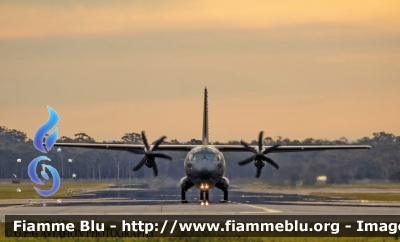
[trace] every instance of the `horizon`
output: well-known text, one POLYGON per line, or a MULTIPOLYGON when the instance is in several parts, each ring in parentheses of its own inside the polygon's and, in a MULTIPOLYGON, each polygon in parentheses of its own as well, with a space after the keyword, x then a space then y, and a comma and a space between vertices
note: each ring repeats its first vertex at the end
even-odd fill
MULTIPOLYGON (((313 139, 316 141, 334 141, 339 140, 343 138, 347 139, 347 143, 354 143, 358 141, 363 138, 373 138, 375 134, 382 134, 380 133, 390 134, 394 135, 396 138, 400 138, 400 135, 398 136, 394 133, 383 131, 375 132, 369 136, 363 136, 356 139, 349 139, 344 136, 334 139, 330 139, 314 137, 308 137, 303 139, 299 139, 288 137, 277 135, 279 136, 269 136, 264 134, 264 139, 271 138, 276 142, 280 136, 281 140, 288 139, 291 141, 298 141, 302 142, 308 139, 313 139)), ((115 142, 122 142, 122 136, 129 133, 123 133, 120 139, 101 140, 97 140, 92 136, 84 132, 80 132, 70 136, 63 135, 59 136, 57 140, 64 136, 71 139, 75 139, 75 135, 82 133, 85 134, 94 139, 96 143, 100 143, 104 142, 108 143, 115 142)), ((176 140, 181 143, 187 143, 192 140, 201 141, 201 138, 194 137, 186 140, 181 140, 173 138, 169 138, 167 137, 165 142, 169 142, 173 140, 176 140)), ((11 131, 11 130, 15 130, 23 132, 27 138, 26 142, 33 141, 33 136, 32 138, 27 135, 27 133, 22 130, 20 130, 0 125, 0 127, 4 127, 11 131)), ((226 141, 214 140, 208 142, 212 145, 217 142, 221 143, 236 142, 242 139, 231 139, 226 141)), ((254 141, 257 142, 256 138, 251 140, 247 140, 249 143, 254 141)), ((140 135, 141 130, 140 132, 132 132, 140 135)), ((49 131, 50 133, 53 131, 49 131)))

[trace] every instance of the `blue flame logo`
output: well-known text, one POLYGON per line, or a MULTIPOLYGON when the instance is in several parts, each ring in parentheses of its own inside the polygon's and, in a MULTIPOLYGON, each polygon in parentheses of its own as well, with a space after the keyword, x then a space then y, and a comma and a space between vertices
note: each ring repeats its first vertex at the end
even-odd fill
MULTIPOLYGON (((43 153, 48 153, 54 145, 58 137, 58 128, 56 128, 54 132, 48 135, 45 141, 45 148, 43 142, 45 136, 51 129, 55 127, 59 120, 59 115, 49 106, 47 106, 49 114, 49 118, 47 122, 40 127, 35 134, 33 143, 35 148, 43 153)), ((43 164, 42 165, 43 170, 41 172, 42 177, 46 180, 50 179, 47 173, 46 174, 46 169, 50 171, 50 173, 53 178, 53 187, 49 190, 42 190, 36 187, 33 188, 42 196, 46 197, 51 195, 55 193, 59 189, 60 185, 60 177, 58 171, 53 167, 49 165, 43 164)), ((28 174, 31 180, 35 183, 41 185, 45 184, 39 179, 36 173, 36 169, 39 162, 43 160, 51 161, 47 156, 40 156, 31 161, 28 167, 28 174)))
MULTIPOLYGON (((43 169, 41 172, 42 177, 46 180, 50 179, 49 178, 49 177, 45 170, 46 170, 46 167, 50 172, 53 178, 53 185, 51 189, 49 190, 42 190, 36 187, 33 188, 42 196, 46 196, 45 197, 49 196, 53 194, 59 189, 60 185, 60 177, 58 171, 53 167, 49 165, 44 164, 42 165, 43 169)), ((40 185, 44 185, 44 184, 39 178, 36 173, 36 168, 39 162, 43 160, 47 160, 50 161, 49 157, 44 156, 40 156, 31 161, 31 162, 28 167, 28 174, 31 180, 35 183, 40 185)))
POLYGON ((33 143, 35 148, 43 153, 47 153, 52 148, 58 137, 58 128, 54 129, 56 130, 48 136, 45 142, 46 146, 46 150, 43 145, 43 140, 45 136, 51 129, 55 127, 59 120, 59 115, 49 106, 47 106, 49 114, 49 118, 47 122, 40 127, 35 134, 33 143))

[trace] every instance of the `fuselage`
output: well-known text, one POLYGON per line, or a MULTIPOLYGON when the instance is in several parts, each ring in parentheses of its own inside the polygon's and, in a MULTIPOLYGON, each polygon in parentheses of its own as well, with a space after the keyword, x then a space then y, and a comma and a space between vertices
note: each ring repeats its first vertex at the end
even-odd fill
POLYGON ((214 187, 223 177, 225 173, 226 167, 226 163, 223 154, 217 149, 210 145, 205 146, 203 145, 194 148, 188 153, 184 161, 184 169, 187 179, 194 184, 194 186, 201 190, 208 190, 214 187))

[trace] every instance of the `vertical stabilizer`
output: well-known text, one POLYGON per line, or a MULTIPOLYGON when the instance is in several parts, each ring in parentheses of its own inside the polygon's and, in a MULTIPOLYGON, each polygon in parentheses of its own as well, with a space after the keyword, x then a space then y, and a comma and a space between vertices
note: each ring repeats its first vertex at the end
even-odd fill
POLYGON ((202 141, 202 145, 208 145, 208 125, 208 99, 207 101, 208 95, 207 88, 205 88, 204 95, 204 105, 203 122, 203 130, 202 141))

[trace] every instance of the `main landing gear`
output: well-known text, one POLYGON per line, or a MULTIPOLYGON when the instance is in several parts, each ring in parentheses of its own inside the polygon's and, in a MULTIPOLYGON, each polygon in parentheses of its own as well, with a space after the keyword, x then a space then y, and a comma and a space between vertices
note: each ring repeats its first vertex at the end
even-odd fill
POLYGON ((182 203, 188 203, 186 199, 186 191, 190 189, 190 188, 194 186, 194 185, 187 177, 183 177, 180 182, 181 190, 181 199, 182 203))
MULTIPOLYGON (((209 205, 209 190, 200 190, 200 198, 199 200, 201 205, 209 205)), ((183 188, 181 191, 181 199, 182 203, 188 203, 186 199, 186 192, 183 188)), ((228 202, 228 190, 223 190, 224 196, 223 200, 220 202, 224 203, 228 202)))
POLYGON ((220 202, 226 202, 224 203, 228 202, 228 194, 229 180, 225 177, 223 177, 215 186, 219 189, 223 191, 223 197, 224 197, 222 201, 220 202))
POLYGON ((186 195, 185 197, 186 193, 185 189, 181 189, 181 199, 182 203, 188 203, 187 199, 186 201, 186 195))
POLYGON ((221 202, 225 203, 228 202, 228 190, 223 190, 224 196, 224 198, 221 202))

